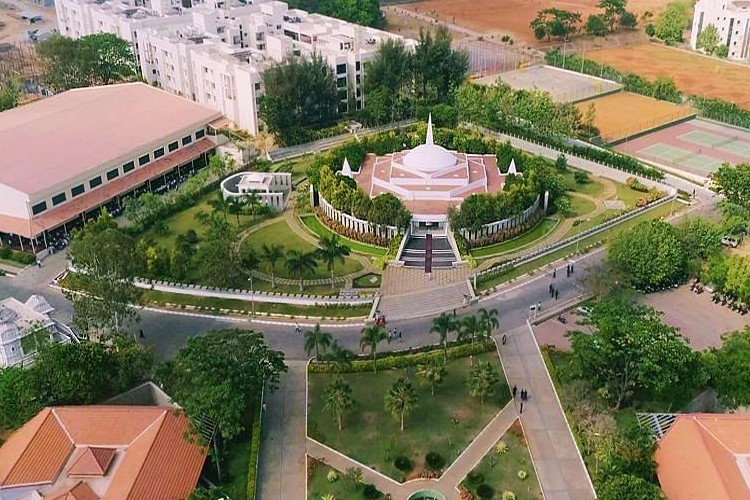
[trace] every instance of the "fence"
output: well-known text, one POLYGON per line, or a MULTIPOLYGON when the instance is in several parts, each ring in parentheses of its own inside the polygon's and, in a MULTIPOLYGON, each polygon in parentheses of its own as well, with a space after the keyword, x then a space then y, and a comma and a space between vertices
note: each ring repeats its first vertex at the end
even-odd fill
POLYGON ((642 135, 648 132, 652 132, 684 120, 695 118, 695 112, 687 108, 678 108, 677 110, 644 120, 632 125, 618 128, 612 131, 602 132, 601 137, 602 141, 607 144, 618 143, 624 142, 642 135))
POLYGON ((394 226, 384 226, 373 224, 368 221, 363 220, 342 212, 335 208, 320 195, 319 196, 320 206, 328 217, 347 228, 362 234, 374 234, 377 236, 391 239, 399 233, 398 228, 394 226))
POLYGON ((474 283, 478 279, 483 279, 496 276, 512 269, 518 266, 542 257, 560 249, 578 242, 592 235, 597 234, 625 221, 635 217, 651 209, 668 202, 673 201, 676 197, 676 192, 668 196, 664 197, 649 204, 618 216, 590 229, 553 244, 540 248, 497 266, 485 270, 473 275, 474 283))
POLYGON ((35 52, 34 46, 30 44, 21 44, 13 45, 0 43, 0 83, 11 78, 19 77, 24 81, 38 82, 41 74, 41 68, 35 52))
POLYGON ((515 216, 483 225, 478 231, 471 231, 464 228, 460 229, 461 235, 468 241, 472 241, 476 239, 491 236, 501 231, 519 226, 528 220, 536 211, 540 205, 541 196, 538 195, 534 203, 530 206, 522 213, 515 216))

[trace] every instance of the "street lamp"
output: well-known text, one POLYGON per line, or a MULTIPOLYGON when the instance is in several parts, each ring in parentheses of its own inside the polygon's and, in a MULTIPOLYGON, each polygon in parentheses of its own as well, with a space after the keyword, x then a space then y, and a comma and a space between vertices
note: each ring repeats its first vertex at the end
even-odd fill
POLYGON ((250 283, 251 301, 252 315, 253 319, 256 316, 254 298, 253 276, 253 275, 252 276, 252 270, 248 279, 250 283))

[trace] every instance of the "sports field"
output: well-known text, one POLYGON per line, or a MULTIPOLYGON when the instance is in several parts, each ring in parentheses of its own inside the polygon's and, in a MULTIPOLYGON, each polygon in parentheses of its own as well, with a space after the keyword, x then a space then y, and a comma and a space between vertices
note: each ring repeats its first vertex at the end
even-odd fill
POLYGON ((609 143, 633 136, 644 131, 678 121, 689 116, 694 116, 695 112, 690 109, 652 98, 625 92, 620 92, 613 94, 577 103, 576 105, 584 116, 590 105, 594 104, 595 112, 594 126, 598 128, 603 142, 609 143))
POLYGON ((679 169, 689 173, 703 177, 714 171, 724 162, 733 164, 750 162, 750 132, 697 119, 693 119, 622 143, 615 147, 616 150, 632 155, 647 161, 679 169))
POLYGON ((611 81, 590 76, 549 66, 536 66, 525 68, 475 80, 476 83, 485 84, 493 84, 499 79, 508 84, 511 88, 531 90, 536 89, 548 92, 554 101, 562 103, 578 101, 621 89, 621 85, 611 81))
POLYGON ((724 99, 750 110, 750 94, 747 90, 750 86, 750 67, 728 62, 682 50, 655 44, 643 44, 639 45, 586 52, 586 58, 605 63, 620 70, 631 72, 650 79, 660 76, 672 76, 676 85, 683 93, 724 99))
MULTIPOLYGON (((579 12, 584 20, 591 14, 602 12, 596 6, 600 0, 427 0, 427 1, 404 4, 398 6, 406 9, 435 17, 442 21, 456 24, 483 33, 509 34, 517 41, 524 41, 533 44, 537 43, 529 26, 540 10, 553 7, 565 10, 579 12)), ((631 2, 627 7, 639 16, 646 10, 655 14, 661 11, 669 0, 640 0, 631 2)))

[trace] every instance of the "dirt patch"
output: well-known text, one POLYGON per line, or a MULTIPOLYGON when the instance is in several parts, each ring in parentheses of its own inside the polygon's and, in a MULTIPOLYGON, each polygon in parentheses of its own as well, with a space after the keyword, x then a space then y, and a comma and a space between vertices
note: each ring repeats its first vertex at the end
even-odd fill
MULTIPOLYGON (((584 20, 589 14, 601 12, 596 6, 600 0, 568 0, 564 1, 522 0, 430 0, 422 2, 401 5, 401 7, 436 18, 443 22, 454 23, 483 33, 508 34, 518 41, 537 43, 528 25, 540 10, 553 7, 581 13, 584 20)), ((639 16, 646 11, 656 13, 662 10, 668 0, 641 0, 631 3, 630 8, 639 16)))
POLYGON ((514 434, 519 440, 523 446, 528 447, 528 446, 523 429, 521 425, 520 420, 516 419, 509 428, 507 432, 514 434))
POLYGON ((594 126, 599 129, 603 142, 610 142, 629 137, 641 132, 675 122, 695 114, 693 110, 664 101, 626 92, 620 92, 610 95, 581 102, 576 105, 584 115, 591 104, 595 107, 594 126))
POLYGON ((656 44, 643 44, 624 48, 614 48, 586 53, 586 58, 605 63, 620 70, 631 72, 650 79, 662 76, 671 76, 680 90, 684 93, 724 99, 750 110, 750 94, 747 90, 750 85, 750 67, 705 56, 680 49, 671 48, 656 44))

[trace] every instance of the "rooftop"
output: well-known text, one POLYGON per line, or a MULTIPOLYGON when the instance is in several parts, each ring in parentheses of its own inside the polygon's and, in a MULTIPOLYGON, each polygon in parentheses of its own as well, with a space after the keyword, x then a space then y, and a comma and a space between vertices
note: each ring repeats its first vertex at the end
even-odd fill
POLYGON ((30 195, 53 187, 88 171, 135 155, 149 145, 164 141, 181 130, 193 127, 198 128, 219 117, 220 113, 143 83, 128 83, 109 86, 75 89, 0 113, 0 183, 30 195))

